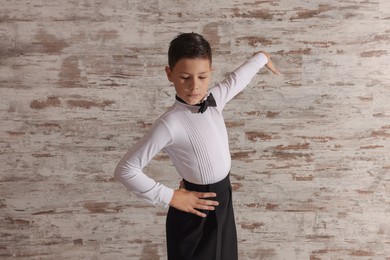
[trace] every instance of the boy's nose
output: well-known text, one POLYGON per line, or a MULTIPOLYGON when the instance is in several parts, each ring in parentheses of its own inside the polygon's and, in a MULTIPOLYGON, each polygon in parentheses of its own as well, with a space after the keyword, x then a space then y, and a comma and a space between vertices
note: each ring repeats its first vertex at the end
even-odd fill
POLYGON ((197 84, 198 86, 196 79, 192 79, 190 82, 189 87, 190 90, 194 90, 197 89, 197 84))

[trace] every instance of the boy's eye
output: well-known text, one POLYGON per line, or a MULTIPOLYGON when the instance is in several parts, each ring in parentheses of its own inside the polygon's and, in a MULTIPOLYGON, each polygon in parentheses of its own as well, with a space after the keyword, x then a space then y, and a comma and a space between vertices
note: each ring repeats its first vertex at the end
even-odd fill
MULTIPOLYGON (((181 76, 180 78, 184 80, 187 80, 191 78, 188 76, 181 76)), ((202 80, 206 79, 208 77, 206 76, 199 76, 198 78, 202 80)))

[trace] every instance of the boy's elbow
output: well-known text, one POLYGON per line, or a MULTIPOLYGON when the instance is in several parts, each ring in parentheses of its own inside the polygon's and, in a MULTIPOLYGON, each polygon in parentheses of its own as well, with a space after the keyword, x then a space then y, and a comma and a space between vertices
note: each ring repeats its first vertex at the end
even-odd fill
POLYGON ((114 171, 114 178, 115 180, 120 181, 123 179, 124 174, 124 170, 122 165, 118 164, 114 171))
POLYGON ((138 168, 132 166, 126 163, 119 163, 115 169, 114 172, 114 176, 115 180, 116 180, 123 183, 127 182, 132 179, 139 174, 140 170, 138 170, 138 168))

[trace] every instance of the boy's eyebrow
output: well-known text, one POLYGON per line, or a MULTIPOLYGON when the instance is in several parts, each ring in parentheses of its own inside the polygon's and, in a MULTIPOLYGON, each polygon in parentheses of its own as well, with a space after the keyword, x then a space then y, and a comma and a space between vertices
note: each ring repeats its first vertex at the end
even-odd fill
MULTIPOLYGON (((179 73, 191 75, 191 74, 187 72, 182 71, 180 72, 179 73)), ((206 71, 204 72, 199 72, 198 75, 201 74, 206 74, 210 72, 206 71)))

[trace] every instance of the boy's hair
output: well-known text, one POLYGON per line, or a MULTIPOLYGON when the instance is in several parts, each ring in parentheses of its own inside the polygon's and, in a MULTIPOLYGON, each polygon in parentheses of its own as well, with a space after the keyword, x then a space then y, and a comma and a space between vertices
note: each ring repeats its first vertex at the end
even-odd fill
POLYGON ((168 54, 168 64, 171 69, 175 66, 178 61, 183 58, 201 58, 209 60, 211 66, 212 58, 212 53, 210 45, 208 41, 204 37, 196 33, 192 32, 190 33, 182 33, 175 37, 170 43, 168 54))

